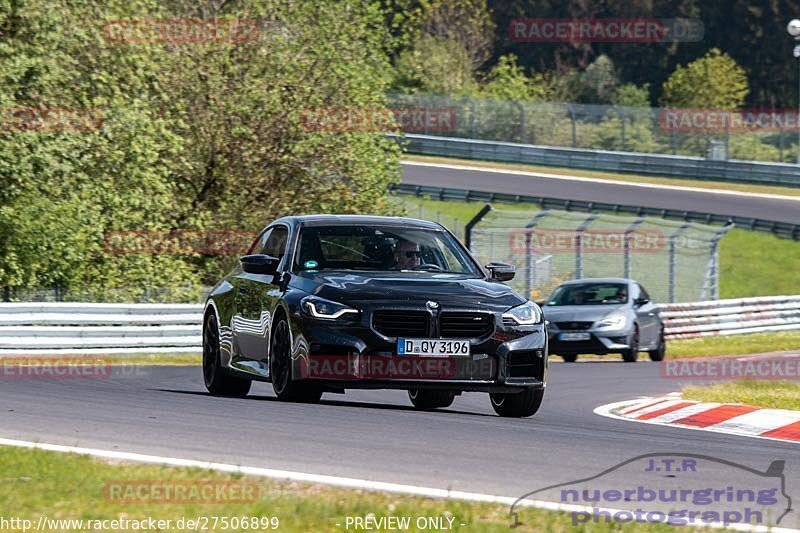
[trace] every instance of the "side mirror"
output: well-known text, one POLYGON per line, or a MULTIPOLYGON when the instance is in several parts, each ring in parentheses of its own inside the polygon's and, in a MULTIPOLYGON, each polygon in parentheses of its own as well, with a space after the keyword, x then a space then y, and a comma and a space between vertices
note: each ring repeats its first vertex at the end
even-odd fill
POLYGON ((634 305, 638 307, 643 305, 649 303, 649 299, 643 297, 639 297, 634 300, 634 305))
POLYGON ((515 274, 515 266, 506 263, 498 262, 492 262, 484 266, 490 273, 490 278, 495 281, 508 281, 514 278, 515 274))
POLYGON ((240 258, 243 271, 247 273, 268 275, 276 273, 280 259, 275 257, 263 254, 252 254, 250 255, 246 255, 240 258))

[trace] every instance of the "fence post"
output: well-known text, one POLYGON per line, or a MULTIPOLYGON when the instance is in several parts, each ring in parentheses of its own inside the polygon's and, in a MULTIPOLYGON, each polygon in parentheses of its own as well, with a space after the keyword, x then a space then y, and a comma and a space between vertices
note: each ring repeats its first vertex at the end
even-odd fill
POLYGON ((516 101, 516 103, 520 111, 520 123, 519 140, 520 144, 525 142, 525 107, 522 102, 516 101))
POLYGON ((464 234, 465 244, 467 248, 470 252, 473 252, 472 247, 472 231, 475 225, 477 225, 480 221, 492 208, 491 204, 487 204, 465 225, 464 234))
POLYGON ((572 144, 572 148, 577 148, 576 127, 576 120, 573 109, 571 104, 567 104, 568 113, 570 117, 571 122, 572 144))
POLYGON ((731 220, 728 224, 714 234, 710 241, 710 255, 706 273, 706 279, 704 283, 703 292, 700 299, 705 301, 707 293, 710 293, 709 300, 719 300, 719 242, 723 236, 735 226, 731 220))
POLYGON ((576 274, 576 279, 583 279, 583 246, 582 235, 583 233, 599 215, 595 213, 588 216, 579 226, 576 231, 576 264, 575 268, 576 274))
POLYGON ((626 145, 626 132, 625 115, 623 111, 620 107, 615 107, 616 110, 620 118, 621 128, 621 151, 625 151, 626 145))
POLYGON ((624 278, 631 278, 631 268, 630 245, 631 234, 644 222, 645 218, 643 217, 638 217, 626 230, 624 238, 624 278))
POLYGON ((9 286, 5 286, 3 290, 3 301, 6 302, 10 302, 11 300, 11 290, 9 286))
POLYGON ((526 226, 525 251, 525 297, 529 299, 531 290, 535 285, 537 281, 536 276, 536 262, 535 257, 536 253, 535 249, 531 246, 531 235, 535 230, 536 226, 551 212, 548 210, 543 210, 536 214, 534 217, 526 226))
POLYGON ((676 238, 683 234, 691 225, 689 222, 683 224, 680 228, 669 237, 669 276, 668 285, 669 303, 674 303, 675 301, 676 263, 675 248, 675 242, 676 238))

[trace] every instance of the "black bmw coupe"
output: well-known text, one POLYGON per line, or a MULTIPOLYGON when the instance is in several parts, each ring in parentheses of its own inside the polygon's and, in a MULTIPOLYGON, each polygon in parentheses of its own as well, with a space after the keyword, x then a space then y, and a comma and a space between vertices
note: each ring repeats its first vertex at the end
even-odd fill
POLYGON ((483 268, 460 242, 441 224, 408 218, 359 216, 316 215, 283 217, 264 228, 236 269, 214 287, 205 305, 203 328, 203 369, 205 385, 213 395, 246 396, 253 380, 270 381, 279 400, 317 402, 323 393, 341 393, 354 388, 387 388, 407 390, 412 404, 419 409, 447 408, 462 391, 488 391, 493 409, 501 416, 522 417, 536 414, 543 399, 547 372, 548 338, 541 309, 502 283, 513 278, 515 268, 503 263, 490 263, 483 268))

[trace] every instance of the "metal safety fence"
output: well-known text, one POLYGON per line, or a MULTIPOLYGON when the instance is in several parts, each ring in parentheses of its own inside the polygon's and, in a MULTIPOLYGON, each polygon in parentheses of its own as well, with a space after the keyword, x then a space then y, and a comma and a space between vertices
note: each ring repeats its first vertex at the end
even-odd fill
POLYGON ((517 265, 518 275, 509 284, 532 300, 544 300, 553 289, 565 281, 574 279, 612 277, 634 278, 643 284, 656 302, 690 301, 716 299, 719 293, 719 242, 732 226, 718 227, 689 222, 676 222, 640 216, 618 216, 595 213, 579 213, 548 209, 537 210, 485 208, 469 223, 469 248, 483 262, 498 260, 517 265))
POLYGON ((612 105, 595 105, 560 102, 537 102, 476 97, 461 97, 416 93, 418 94, 389 94, 389 107, 394 109, 401 129, 407 133, 510 142, 542 146, 702 157, 717 160, 733 159, 790 163, 797 161, 798 114, 794 110, 766 109, 743 110, 646 108, 612 105))

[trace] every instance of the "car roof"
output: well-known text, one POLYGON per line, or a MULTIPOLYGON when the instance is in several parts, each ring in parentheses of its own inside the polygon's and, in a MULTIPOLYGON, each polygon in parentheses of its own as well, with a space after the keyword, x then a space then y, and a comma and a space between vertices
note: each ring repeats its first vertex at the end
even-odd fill
POLYGON ((571 285, 587 283, 625 283, 623 284, 635 283, 635 281, 631 279, 623 278, 613 278, 585 278, 572 280, 562 283, 562 285, 571 285))
POLYGON ((306 226, 358 225, 370 225, 393 226, 422 229, 437 230, 441 230, 442 226, 435 222, 412 218, 404 217, 373 216, 359 215, 313 214, 315 215, 292 216, 286 217, 276 220, 273 224, 281 222, 306 226))

